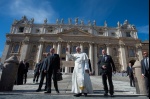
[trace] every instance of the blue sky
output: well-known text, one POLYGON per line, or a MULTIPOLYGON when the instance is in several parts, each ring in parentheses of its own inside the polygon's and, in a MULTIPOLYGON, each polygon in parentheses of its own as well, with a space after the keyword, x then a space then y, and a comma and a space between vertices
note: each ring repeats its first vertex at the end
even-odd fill
POLYGON ((80 21, 81 19, 84 20, 84 23, 87 24, 88 20, 92 20, 90 21, 96 20, 96 22, 98 26, 102 26, 104 25, 104 21, 107 21, 108 27, 113 27, 117 26, 117 22, 120 21, 121 25, 126 19, 130 22, 128 23, 135 25, 138 31, 138 35, 139 37, 142 41, 147 40, 149 40, 149 0, 0 0, 0 58, 2 55, 2 53, 4 49, 6 37, 5 35, 10 32, 10 29, 14 19, 21 20, 22 16, 26 15, 28 19, 34 18, 36 24, 37 23, 43 23, 43 21, 46 17, 48 19, 48 23, 55 23, 57 18, 58 19, 62 19, 63 18, 65 23, 67 23, 68 18, 72 18, 73 20, 77 17, 78 17, 80 21))

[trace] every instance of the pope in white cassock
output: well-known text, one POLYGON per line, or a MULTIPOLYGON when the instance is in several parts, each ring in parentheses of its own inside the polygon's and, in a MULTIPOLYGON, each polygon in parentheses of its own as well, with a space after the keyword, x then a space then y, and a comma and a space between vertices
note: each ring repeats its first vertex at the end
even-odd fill
POLYGON ((80 47, 76 47, 76 52, 78 53, 74 54, 70 54, 68 51, 68 49, 66 50, 66 54, 70 59, 74 60, 75 64, 74 69, 72 76, 72 92, 77 94, 74 95, 74 96, 79 97, 82 95, 83 92, 86 97, 88 92, 89 94, 93 93, 93 90, 90 78, 89 71, 88 57, 86 53, 82 53, 80 47))

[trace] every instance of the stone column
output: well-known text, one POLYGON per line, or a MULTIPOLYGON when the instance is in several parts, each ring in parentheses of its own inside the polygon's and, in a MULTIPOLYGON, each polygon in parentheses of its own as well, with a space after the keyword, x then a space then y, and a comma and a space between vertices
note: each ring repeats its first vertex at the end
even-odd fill
MULTIPOLYGON (((69 67, 65 67, 65 74, 68 73, 69 73, 69 67)), ((70 54, 70 45, 71 44, 67 43, 67 47, 70 54)), ((69 61, 69 59, 67 55, 66 56, 66 61, 69 61)))
POLYGON ((125 45, 121 44, 120 47, 120 55, 122 67, 122 70, 126 70, 127 66, 127 63, 125 50, 125 45))
POLYGON ((83 43, 80 43, 81 52, 83 52, 83 43))
POLYGON ((111 51, 110 44, 108 44, 106 45, 107 49, 107 55, 111 55, 111 51))
POLYGON ((1 62, 2 63, 4 64, 4 62, 8 56, 9 52, 10 54, 11 44, 12 46, 11 41, 6 41, 5 48, 4 46, 4 51, 2 55, 1 62))
POLYGON ((141 71, 141 65, 140 61, 136 60, 136 61, 133 66, 133 68, 135 83, 136 93, 138 94, 142 94, 146 95, 147 94, 146 90, 145 81, 141 74, 142 74, 141 71))
POLYGON ((21 53, 20 60, 22 60, 26 59, 27 53, 28 53, 29 43, 28 41, 24 41, 21 49, 21 53))
POLYGON ((33 32, 32 31, 32 27, 29 27, 29 33, 33 32))
POLYGON ((40 44, 38 48, 39 49, 38 52, 36 63, 37 63, 41 60, 42 56, 43 48, 43 42, 40 42, 40 44))
POLYGON ((123 37, 123 35, 119 27, 118 30, 117 29, 119 36, 119 37, 123 37))
POLYGON ((138 39, 138 36, 136 31, 135 34, 135 38, 138 39))
POLYGON ((53 47, 57 53, 57 46, 55 41, 53 44, 53 47))
POLYGON ((46 29, 44 25, 42 28, 44 28, 42 30, 42 34, 45 34, 46 33, 46 29))
POLYGON ((91 65, 92 71, 93 73, 93 68, 94 64, 92 63, 94 63, 93 58, 93 43, 89 43, 89 48, 90 46, 89 51, 89 58, 91 62, 91 65))
POLYGON ((109 36, 109 34, 107 28, 105 30, 105 36, 109 36))
POLYGON ((12 56, 6 60, 5 61, 4 66, 2 72, 0 83, 0 91, 3 91, 1 92, 6 91, 12 91, 13 89, 14 83, 16 79, 17 74, 19 65, 19 62, 16 56, 12 56))
POLYGON ((94 63, 95 71, 95 75, 98 76, 98 64, 97 66, 98 59, 97 54, 98 56, 97 49, 97 44, 94 44, 94 63))
POLYGON ((137 45, 136 47, 137 49, 138 59, 140 62, 143 58, 142 52, 142 48, 141 45, 137 45))
POLYGON ((15 28, 16 27, 12 26, 11 33, 14 34, 15 34, 15 28))
POLYGON ((60 57, 61 53, 61 42, 58 42, 57 53, 57 55, 58 53, 60 57))

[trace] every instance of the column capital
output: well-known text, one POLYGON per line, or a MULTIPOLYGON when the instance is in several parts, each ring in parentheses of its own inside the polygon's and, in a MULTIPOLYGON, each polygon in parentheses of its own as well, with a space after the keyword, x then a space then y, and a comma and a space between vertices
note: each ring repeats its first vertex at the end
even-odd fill
POLYGON ((67 45, 70 45, 72 43, 68 41, 67 43, 66 41, 67 45))
POLYGON ((120 44, 120 47, 124 48, 125 46, 125 44, 120 44))
POLYGON ((142 47, 142 45, 140 44, 136 44, 136 48, 141 49, 142 47))
POLYGON ((88 41, 89 45, 93 45, 95 43, 93 42, 89 42, 88 41))
POLYGON ((39 41, 40 44, 44 44, 44 41, 39 41))
POLYGON ((29 44, 30 42, 25 40, 21 42, 24 44, 29 44))
POLYGON ((112 44, 110 43, 106 44, 105 43, 106 47, 111 47, 112 44))

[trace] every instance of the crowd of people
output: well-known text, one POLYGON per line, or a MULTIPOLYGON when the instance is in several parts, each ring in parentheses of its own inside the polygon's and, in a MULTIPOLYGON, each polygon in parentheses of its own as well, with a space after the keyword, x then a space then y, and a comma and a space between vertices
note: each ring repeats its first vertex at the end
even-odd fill
MULTIPOLYGON (((80 97, 83 93, 85 97, 86 96, 89 94, 93 93, 93 89, 92 84, 90 77, 92 70, 90 62, 90 60, 87 55, 86 53, 82 52, 80 47, 76 47, 76 53, 74 54, 70 54, 70 52, 69 52, 67 47, 66 49, 66 54, 68 57, 69 58, 73 60, 75 64, 72 76, 72 88, 71 92, 74 93, 75 93, 74 97, 80 97)), ((44 93, 51 93, 51 80, 53 80, 54 86, 57 93, 59 93, 59 91, 57 81, 57 73, 61 72, 60 71, 60 58, 58 54, 55 54, 55 49, 51 47, 50 51, 51 52, 47 54, 44 59, 39 61, 35 66, 34 73, 33 83, 38 83, 39 76, 40 76, 40 80, 38 88, 36 91, 37 92, 41 91, 42 86, 44 81, 44 79, 46 79, 45 88, 44 90, 47 91, 44 93)), ((110 94, 111 97, 115 96, 114 95, 114 87, 112 79, 113 73, 115 74, 116 73, 116 69, 115 65, 111 56, 107 54, 105 48, 104 50, 103 48, 101 58, 100 56, 97 64, 100 68, 100 70, 99 70, 102 77, 102 81, 104 90, 104 96, 108 96, 110 94)), ((146 83, 145 83, 147 90, 147 95, 149 98, 149 60, 148 53, 146 52, 144 52, 144 57, 142 61, 141 62, 141 66, 142 76, 145 80, 146 83)), ((26 79, 29 65, 29 63, 22 61, 21 61, 19 65, 18 74, 16 82, 18 84, 23 84, 23 78, 25 78, 24 83, 26 83, 26 79)), ((130 62, 127 67, 126 73, 130 80, 130 85, 131 87, 135 87, 135 82, 133 74, 132 64, 130 62)))

